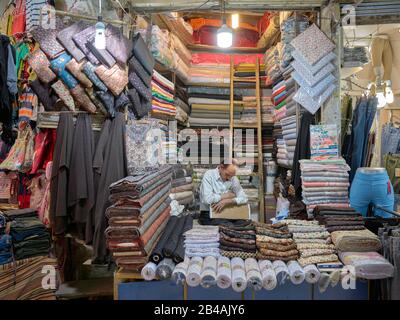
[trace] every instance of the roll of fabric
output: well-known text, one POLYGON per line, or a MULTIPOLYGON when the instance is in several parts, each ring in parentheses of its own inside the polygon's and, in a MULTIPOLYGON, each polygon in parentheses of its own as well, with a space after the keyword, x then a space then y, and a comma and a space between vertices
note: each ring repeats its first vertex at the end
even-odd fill
POLYGON ((318 286, 320 293, 324 293, 328 287, 330 282, 330 277, 328 273, 324 272, 320 274, 320 278, 318 282, 318 286))
POLYGON ((263 288, 267 290, 272 290, 276 287, 277 283, 277 280, 275 272, 273 268, 272 262, 268 260, 259 260, 258 262, 262 277, 262 280, 263 288))
POLYGON ((156 264, 152 262, 148 262, 143 268, 141 271, 141 276, 142 276, 144 280, 149 281, 154 280, 156 276, 156 272, 157 266, 156 264))
POLYGON ((204 288, 209 288, 216 285, 217 281, 217 260, 214 256, 209 256, 205 258, 204 259, 201 275, 201 286, 204 288))
POLYGON ((186 257, 185 257, 184 261, 176 265, 171 277, 173 282, 174 282, 178 285, 182 285, 186 282, 186 278, 190 261, 190 259, 186 257))
POLYGON ((252 258, 247 258, 245 261, 245 265, 246 275, 247 285, 257 291, 261 290, 263 286, 262 279, 262 277, 259 266, 256 259, 252 258))
POLYGON ((296 285, 298 285, 302 283, 304 281, 305 277, 305 273, 301 266, 299 265, 297 261, 292 260, 287 263, 287 266, 289 271, 289 275, 292 283, 296 285))
POLYGON ((217 284, 219 288, 224 289, 226 289, 230 287, 232 283, 232 275, 231 262, 229 258, 221 256, 218 260, 217 280, 217 284))
POLYGON ((167 242, 166 242, 162 251, 164 256, 170 258, 172 258, 175 250, 178 245, 180 236, 181 236, 185 221, 185 217, 179 217, 176 222, 167 242))
POLYGON ((187 215, 186 217, 185 215, 185 220, 178 243, 178 244, 174 251, 173 256, 173 260, 177 263, 184 261, 184 251, 185 253, 184 244, 184 239, 185 241, 184 233, 192 228, 193 224, 193 218, 191 215, 187 215))
POLYGON ((165 258, 157 265, 156 270, 156 274, 160 280, 164 280, 170 278, 175 267, 175 263, 169 258, 165 258))
POLYGON ((277 280, 279 283, 280 284, 284 284, 287 278, 289 278, 289 271, 287 266, 284 261, 278 260, 277 260, 272 263, 272 265, 276 275, 277 280))
POLYGON ((246 289, 247 285, 245 268, 245 264, 243 260, 244 259, 238 258, 236 257, 231 260, 232 274, 232 287, 234 291, 238 292, 242 292, 246 289))
POLYGON ((307 283, 314 284, 318 282, 320 278, 321 275, 318 269, 315 264, 312 264, 308 265, 303 268, 305 275, 305 279, 307 283))
POLYGON ((178 217, 175 216, 171 216, 168 221, 167 225, 156 246, 150 256, 150 261, 151 261, 157 264, 162 260, 164 256, 163 254, 163 250, 170 236, 173 231, 178 218, 178 217))
POLYGON ((187 274, 186 281, 189 286, 194 287, 198 286, 200 284, 201 280, 201 274, 203 263, 203 258, 196 256, 198 257, 195 257, 191 258, 188 269, 187 274))

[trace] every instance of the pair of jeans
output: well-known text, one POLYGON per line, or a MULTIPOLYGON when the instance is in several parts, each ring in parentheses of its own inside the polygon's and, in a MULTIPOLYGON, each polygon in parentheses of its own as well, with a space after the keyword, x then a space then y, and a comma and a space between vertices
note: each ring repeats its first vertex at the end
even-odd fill
MULTIPOLYGON (((358 170, 355 176, 350 189, 350 206, 359 212, 364 216, 366 216, 370 202, 376 206, 379 206, 388 210, 394 210, 394 191, 387 172, 375 173, 364 173, 358 170)), ((375 209, 375 215, 385 218, 390 218, 392 215, 380 209, 375 209)))
POLYGON ((390 124, 386 124, 388 125, 383 126, 382 131, 381 145, 381 149, 382 161, 384 161, 384 156, 387 154, 391 153, 395 154, 396 153, 400 153, 400 128, 397 128, 390 124))
POLYGON ((377 97, 367 98, 363 97, 358 99, 356 108, 355 108, 352 121, 352 131, 350 144, 349 148, 350 152, 349 158, 347 160, 351 168, 350 177, 350 182, 352 181, 355 175, 358 168, 365 165, 368 143, 368 139, 370 130, 376 113, 377 107, 377 97))

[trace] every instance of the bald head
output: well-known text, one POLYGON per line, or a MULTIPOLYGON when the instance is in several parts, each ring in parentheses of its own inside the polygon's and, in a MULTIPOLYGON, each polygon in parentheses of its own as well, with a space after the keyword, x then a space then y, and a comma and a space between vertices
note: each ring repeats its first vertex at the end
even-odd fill
POLYGON ((239 163, 238 162, 236 159, 232 159, 231 162, 232 163, 225 164, 227 163, 222 163, 219 165, 219 169, 220 175, 223 181, 228 181, 232 179, 236 175, 239 163))

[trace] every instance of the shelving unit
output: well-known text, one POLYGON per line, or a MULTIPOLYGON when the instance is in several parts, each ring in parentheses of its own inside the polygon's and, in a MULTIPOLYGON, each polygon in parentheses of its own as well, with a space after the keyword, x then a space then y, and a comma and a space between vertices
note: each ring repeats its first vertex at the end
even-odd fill
POLYGON ((263 164, 262 135, 261 106, 261 102, 260 98, 261 94, 260 85, 260 65, 258 57, 254 65, 255 79, 243 79, 234 76, 239 65, 234 65, 233 55, 231 55, 230 62, 230 128, 229 154, 233 156, 233 145, 234 129, 257 129, 257 143, 258 157, 257 162, 258 168, 257 175, 259 179, 259 184, 258 188, 259 196, 259 219, 261 222, 265 222, 264 209, 264 183, 263 164), (234 98, 235 82, 239 81, 251 83, 255 85, 256 93, 256 125, 238 124, 234 124, 234 104, 235 106, 234 98))

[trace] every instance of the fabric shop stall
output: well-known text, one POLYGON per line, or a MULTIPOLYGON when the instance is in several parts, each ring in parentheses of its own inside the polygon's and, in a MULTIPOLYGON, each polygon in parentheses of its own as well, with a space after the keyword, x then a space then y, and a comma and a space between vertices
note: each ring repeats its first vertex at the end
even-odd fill
MULTIPOLYGON (((307 1, 293 8, 275 2, 265 9, 254 7, 250 13, 239 9, 241 21, 233 33, 233 47, 224 51, 217 47, 216 34, 221 25, 220 15, 210 15, 185 7, 179 14, 154 12, 151 20, 125 12, 123 21, 112 7, 104 6, 104 48, 97 43, 94 9, 68 1, 56 5, 51 1, 16 0, 9 3, 2 14, 0 56, 2 67, 0 165, 0 285, 0 299, 64 299, 66 287, 83 288, 85 283, 100 287, 101 279, 114 280, 114 288, 108 285, 105 296, 123 300, 161 299, 172 300, 221 299, 241 300, 284 299, 320 300, 325 299, 399 299, 398 254, 399 224, 393 204, 398 185, 393 177, 397 170, 396 149, 383 150, 389 170, 371 168, 372 139, 369 130, 377 108, 377 98, 372 94, 359 99, 351 117, 351 103, 341 96, 344 107, 341 127, 326 117, 338 105, 342 48, 330 29, 321 20, 331 8, 321 8, 321 1, 307 1), (207 135, 197 142, 225 155, 227 147, 238 161, 237 180, 249 205, 251 220, 228 220, 217 225, 204 225, 200 210, 203 178, 216 166, 208 152, 184 155, 187 130, 196 135, 207 130, 207 135), (43 292, 37 272, 45 265, 56 269, 56 288, 43 292), (48 29, 43 23, 47 13, 55 11, 54 28, 48 29), (242 134, 230 145, 224 139, 233 136, 233 130, 242 134), (355 289, 345 288, 347 282, 354 283, 355 289), (252 129, 252 137, 242 135, 252 129)), ((364 50, 343 50, 346 66, 368 61, 364 50)), ((395 137, 395 129, 384 127, 385 136, 395 137)), ((79 292, 79 297, 96 297, 95 293, 79 292)), ((132 7, 144 9, 145 3, 135 2, 132 7)))

